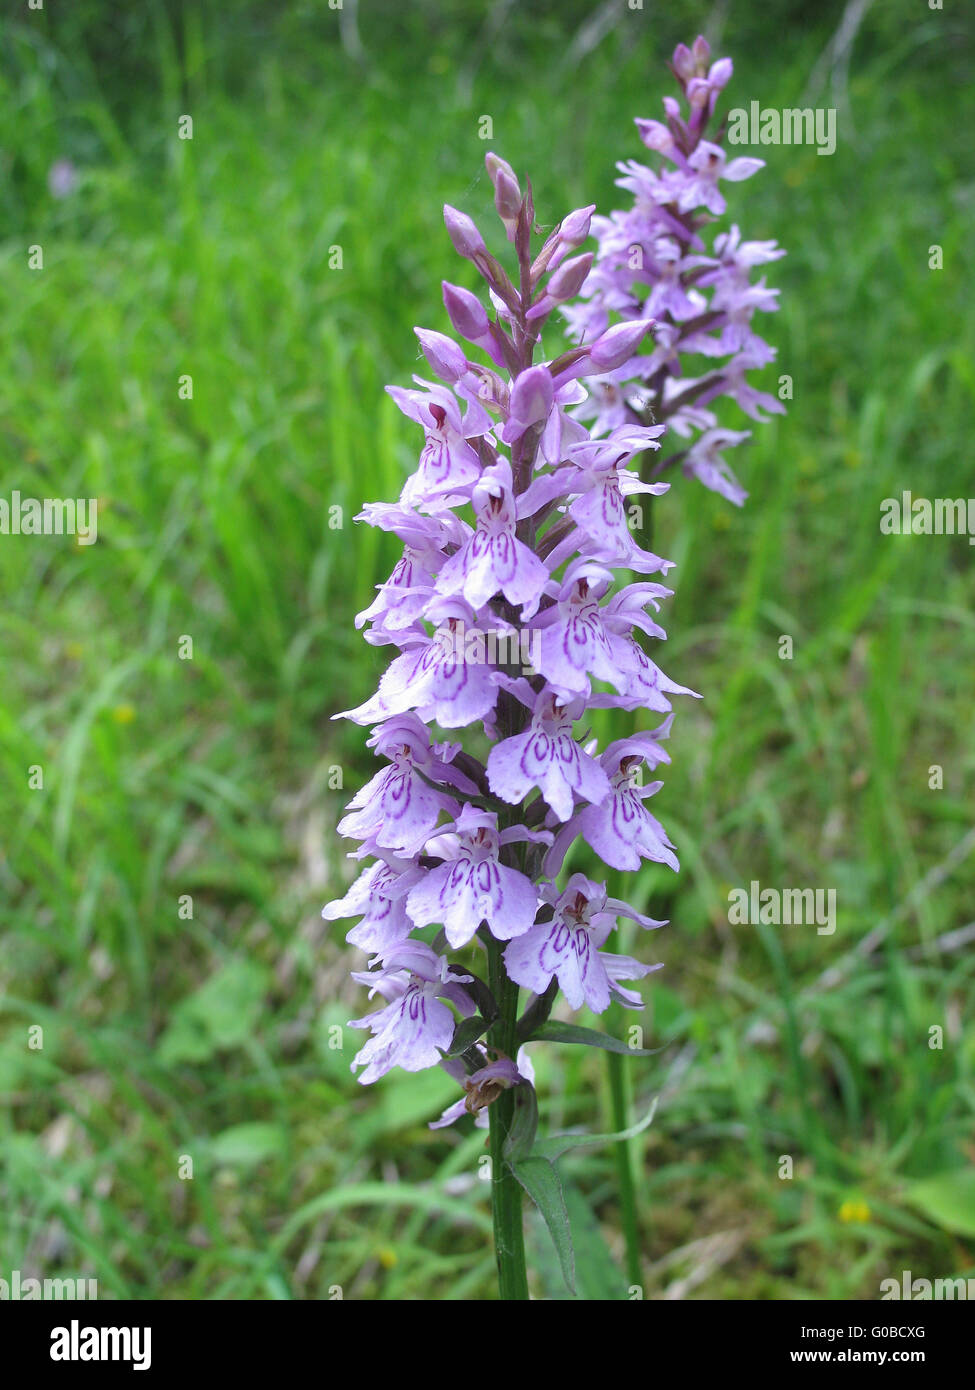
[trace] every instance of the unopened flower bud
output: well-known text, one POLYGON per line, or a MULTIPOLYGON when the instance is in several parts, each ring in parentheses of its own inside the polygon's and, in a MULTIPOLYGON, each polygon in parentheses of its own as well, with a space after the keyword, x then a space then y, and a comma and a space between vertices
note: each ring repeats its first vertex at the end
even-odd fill
POLYGON ((593 366, 600 372, 612 371, 624 365, 633 355, 649 329, 654 325, 655 320, 648 319, 617 324, 606 331, 589 348, 589 358, 593 366))
POLYGON ((706 78, 694 77, 688 84, 686 90, 687 99, 692 108, 703 108, 707 106, 712 94, 709 83, 706 78))
POLYGON ((638 119, 635 122, 641 139, 648 148, 667 156, 672 156, 675 149, 675 144, 672 134, 664 124, 656 120, 638 119))
MULTIPOLYGON (((489 150, 485 157, 485 163, 489 176, 496 188, 498 177, 502 173, 517 186, 517 179, 511 165, 489 150)), ((519 201, 521 195, 519 191, 519 201)))
POLYGON ((567 261, 552 275, 546 287, 546 295, 555 303, 569 301, 578 294, 588 275, 594 258, 592 253, 586 253, 567 261))
POLYGON ((672 58, 672 67, 680 80, 685 84, 695 73, 695 62, 691 52, 685 44, 679 43, 674 51, 672 58))
POLYGON ((417 328, 413 329, 419 340, 425 356, 433 371, 443 380, 451 384, 457 381, 467 371, 467 362, 464 353, 452 339, 438 332, 417 328))
POLYGON ((520 188, 513 170, 504 160, 489 152, 486 156, 486 165, 495 190, 495 207, 505 227, 508 240, 513 242, 518 221, 522 199, 520 188))
POLYGON ((716 61, 711 67, 708 74, 708 81, 713 91, 720 91, 726 86, 733 74, 733 63, 731 58, 726 57, 716 61))
POLYGON ((469 259, 486 251, 485 243, 476 225, 470 217, 449 205, 444 205, 444 219, 447 231, 456 251, 462 256, 469 259))
POLYGON ((462 336, 472 342, 477 342, 489 332, 489 321, 486 311, 477 296, 464 288, 443 281, 443 301, 453 327, 462 336))
POLYGON ((587 239, 590 233, 591 218, 596 206, 593 204, 570 212, 563 220, 558 232, 558 239, 564 246, 577 246, 587 239))
POLYGON ((520 373, 512 387, 510 401, 510 414, 520 425, 527 426, 547 418, 552 406, 554 397, 554 389, 551 376, 545 366, 534 366, 520 373))
POLYGON ((710 59, 710 46, 706 39, 700 34, 695 40, 692 47, 692 54, 697 66, 697 71, 701 73, 705 72, 710 59))

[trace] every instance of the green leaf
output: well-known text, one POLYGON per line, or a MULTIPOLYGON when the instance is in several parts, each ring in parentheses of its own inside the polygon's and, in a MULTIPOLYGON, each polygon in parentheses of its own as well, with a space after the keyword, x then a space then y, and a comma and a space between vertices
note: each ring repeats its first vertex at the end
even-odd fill
POLYGON ((472 977, 461 985, 472 1001, 481 1016, 488 1020, 489 1024, 498 1017, 498 1008, 497 1003, 487 984, 471 970, 465 966, 464 973, 472 977))
POLYGON ((665 1046, 657 1049, 632 1048, 621 1040, 594 1030, 570 1024, 554 1021, 549 1021, 540 1026, 533 1034, 531 1040, 541 1040, 591 1046, 616 1053, 641 1057, 654 1056, 665 1050, 665 1046))
POLYGON ((537 1095, 533 1086, 529 1084, 519 1084, 514 1087, 514 1115, 505 1140, 503 1151, 504 1157, 510 1164, 530 1156, 537 1131, 538 1119, 537 1095))
POLYGON ((446 1057, 455 1057, 462 1054, 480 1038, 490 1025, 488 1021, 478 1016, 460 1020, 456 1027, 449 1048, 442 1054, 446 1057))
POLYGON ((579 1297, 587 1301, 625 1301, 628 1296, 628 1284, 616 1263, 603 1235, 588 1199, 572 1183, 564 1182, 564 1195, 572 1233, 578 1273, 579 1297))
POLYGON ((906 1199, 936 1225, 953 1233, 971 1237, 975 1236, 975 1168, 952 1170, 912 1184, 906 1191, 906 1199))
POLYGON ((575 1293, 575 1265, 571 1230, 560 1179, 554 1164, 547 1159, 533 1155, 508 1164, 512 1171, 540 1212, 547 1226, 558 1254, 563 1277, 570 1292, 575 1293))
MULTIPOLYGON (((606 1242, 590 1201, 563 1173, 562 1178, 563 1193, 572 1233, 577 1287, 575 1298, 587 1302, 628 1301, 629 1296, 629 1282, 617 1264, 606 1242)), ((532 1209, 527 1225, 531 1266, 539 1283, 541 1296, 548 1301, 572 1301, 573 1297, 564 1286, 556 1253, 546 1232, 542 1232, 542 1218, 532 1209)))
POLYGON ((277 1124, 254 1122, 240 1124, 224 1130, 213 1139, 209 1147, 210 1156, 218 1164, 246 1167, 258 1164, 266 1159, 282 1154, 286 1147, 286 1132, 277 1124))
POLYGON ((534 997, 517 1024, 517 1037, 519 1042, 523 1042, 535 1036, 542 1025, 548 1020, 558 992, 558 979, 554 975, 548 987, 542 995, 534 997))
POLYGON ((598 1135, 576 1134, 556 1135, 535 1144, 533 1155, 553 1161, 570 1149, 581 1147, 596 1147, 632 1139, 650 1126, 658 1103, 655 1097, 649 1111, 643 1119, 627 1129, 615 1133, 598 1135))

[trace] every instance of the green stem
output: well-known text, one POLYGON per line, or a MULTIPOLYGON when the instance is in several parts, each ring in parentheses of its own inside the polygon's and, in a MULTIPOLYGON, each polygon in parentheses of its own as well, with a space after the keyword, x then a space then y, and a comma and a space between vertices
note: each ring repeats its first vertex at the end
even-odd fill
MULTIPOLYGON (((642 1285, 641 1254, 638 1226, 633 1141, 623 1140, 614 1144, 621 1226, 624 1234, 627 1276, 631 1285, 642 1285)), ((631 1122, 630 1090, 625 1066, 626 1058, 620 1054, 607 1052, 605 1056, 609 1083, 613 1131, 618 1132, 627 1128, 631 1122)))
MULTIPOLYGON (((642 1285, 642 1276, 634 1145, 632 1140, 621 1140, 614 1145, 620 1218, 624 1239, 626 1272, 630 1285, 642 1285)), ((630 1128, 632 1115, 630 1075, 626 1067, 627 1060, 623 1055, 607 1052, 605 1056, 609 1089, 613 1133, 630 1128)), ((613 1003, 609 1016, 611 1033, 621 1035, 625 1025, 625 1016, 620 1005, 613 1003)), ((614 947, 625 954, 629 946, 622 928, 617 927, 611 935, 614 947)), ((622 896, 623 876, 614 872, 609 881, 614 896, 622 896)), ((650 508, 646 526, 652 535, 653 512, 650 508)))
MULTIPOLYGON (((522 1217, 522 1190, 504 1156, 504 1145, 513 1120, 515 1099, 514 1088, 508 1088, 488 1107, 492 1208, 495 1248, 501 1300, 528 1300, 528 1292, 522 1217)), ((499 1007, 499 1015, 489 1034, 492 1047, 513 1059, 517 1050, 518 986, 508 978, 503 965, 501 944, 493 939, 488 942, 489 984, 499 1007)))

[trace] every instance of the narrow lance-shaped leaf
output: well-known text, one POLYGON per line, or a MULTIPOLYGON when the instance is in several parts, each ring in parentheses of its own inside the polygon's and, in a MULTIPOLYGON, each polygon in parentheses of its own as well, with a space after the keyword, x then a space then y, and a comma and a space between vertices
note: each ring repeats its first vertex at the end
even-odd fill
POLYGON ((559 1176, 554 1164, 547 1158, 533 1155, 509 1164, 518 1181, 535 1204, 544 1219, 558 1254, 564 1280, 571 1293, 575 1293, 575 1267, 571 1228, 559 1176))
POLYGON ((569 1134, 557 1135, 537 1142, 531 1155, 554 1160, 573 1148, 594 1148, 635 1138, 652 1124, 657 1105, 657 1098, 655 1098, 646 1116, 640 1121, 624 1130, 610 1134, 569 1134))
POLYGON ((530 1035, 532 1041, 541 1040, 589 1046, 624 1055, 631 1055, 637 1057, 650 1057, 663 1052, 669 1044, 656 1049, 649 1049, 632 1047, 620 1039, 580 1026, 554 1021, 547 1021, 541 1025, 530 1035))

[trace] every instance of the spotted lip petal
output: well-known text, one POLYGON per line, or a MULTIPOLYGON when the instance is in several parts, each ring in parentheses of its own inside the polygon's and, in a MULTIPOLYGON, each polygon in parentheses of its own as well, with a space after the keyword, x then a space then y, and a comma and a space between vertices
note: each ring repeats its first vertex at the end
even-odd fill
POLYGON ((543 994, 555 976, 571 1008, 578 1009, 585 1005, 597 1014, 605 1011, 614 995, 631 1007, 642 1007, 640 996, 618 985, 619 979, 640 979, 656 967, 645 966, 630 957, 611 954, 600 950, 614 923, 615 911, 606 912, 608 903, 605 887, 577 874, 572 876, 564 893, 555 898, 553 917, 510 943, 505 952, 505 966, 511 978, 537 995, 543 994))

